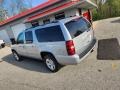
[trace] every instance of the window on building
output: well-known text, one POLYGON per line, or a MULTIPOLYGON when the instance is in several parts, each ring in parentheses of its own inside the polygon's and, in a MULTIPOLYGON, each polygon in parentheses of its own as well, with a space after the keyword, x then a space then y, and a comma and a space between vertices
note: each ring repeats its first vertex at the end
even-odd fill
POLYGON ((49 27, 41 29, 36 30, 35 33, 39 42, 51 42, 64 41, 65 40, 62 32, 60 26, 51 26, 53 27, 49 27))
POLYGON ((21 33, 18 35, 17 42, 19 44, 24 44, 24 35, 25 34, 21 33))
POLYGON ((25 32, 25 40, 27 44, 32 43, 33 43, 33 36, 32 31, 27 31, 29 32, 25 32))
POLYGON ((58 20, 66 18, 65 17, 65 13, 63 12, 61 13, 59 13, 55 15, 55 19, 58 20))
POLYGON ((35 22, 31 22, 32 26, 35 27, 39 26, 39 22, 37 21, 33 21, 35 22))
POLYGON ((43 23, 46 24, 50 23, 50 19, 47 19, 43 20, 43 23))

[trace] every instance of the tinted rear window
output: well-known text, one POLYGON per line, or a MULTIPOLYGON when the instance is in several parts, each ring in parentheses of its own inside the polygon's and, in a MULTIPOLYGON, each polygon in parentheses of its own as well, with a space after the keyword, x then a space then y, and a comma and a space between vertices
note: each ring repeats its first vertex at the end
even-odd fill
POLYGON ((39 29, 35 31, 37 38, 39 42, 51 42, 60 41, 64 41, 65 40, 61 30, 60 26, 54 26, 50 27, 39 29))
POLYGON ((92 26, 91 25, 88 21, 83 18, 80 18, 73 20, 65 24, 65 25, 70 33, 72 37, 73 38, 74 38, 81 34, 85 31, 90 30, 88 29, 92 26))

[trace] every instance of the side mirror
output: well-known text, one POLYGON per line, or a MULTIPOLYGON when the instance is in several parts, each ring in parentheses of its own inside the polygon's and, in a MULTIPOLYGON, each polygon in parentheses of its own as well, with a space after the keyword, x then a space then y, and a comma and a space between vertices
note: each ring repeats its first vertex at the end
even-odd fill
POLYGON ((13 38, 9 39, 11 40, 12 45, 16 44, 16 40, 13 38))

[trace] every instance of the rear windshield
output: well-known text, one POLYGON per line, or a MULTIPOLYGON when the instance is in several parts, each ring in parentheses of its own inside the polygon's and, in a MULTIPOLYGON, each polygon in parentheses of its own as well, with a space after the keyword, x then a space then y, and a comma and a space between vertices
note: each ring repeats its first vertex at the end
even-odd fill
POLYGON ((72 38, 74 38, 78 36, 83 33, 83 32, 88 31, 91 26, 91 25, 88 21, 83 18, 77 18, 79 19, 75 19, 65 24, 65 25, 70 33, 72 38))

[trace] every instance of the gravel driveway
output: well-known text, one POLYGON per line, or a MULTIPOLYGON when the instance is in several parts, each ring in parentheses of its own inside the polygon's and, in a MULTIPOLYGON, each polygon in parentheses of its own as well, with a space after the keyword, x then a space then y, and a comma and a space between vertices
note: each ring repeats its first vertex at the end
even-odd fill
POLYGON ((116 18, 110 19, 94 22, 94 24, 95 34, 98 40, 99 44, 96 48, 94 52, 90 54, 90 56, 81 62, 79 65, 75 66, 66 66, 56 73, 52 73, 47 70, 42 62, 34 60, 25 59, 24 61, 20 62, 16 62, 11 54, 10 48, 9 47, 3 48, 5 49, 0 49, 0 90, 120 90, 120 63, 119 52, 120 32, 120 17, 116 18), (105 58, 97 59, 100 55, 101 57, 105 57, 107 55, 111 56, 109 57, 105 60, 105 58), (115 52, 111 54, 102 55, 104 51, 109 53, 110 52, 115 52), (113 57, 118 57, 116 58, 111 58, 113 57))

